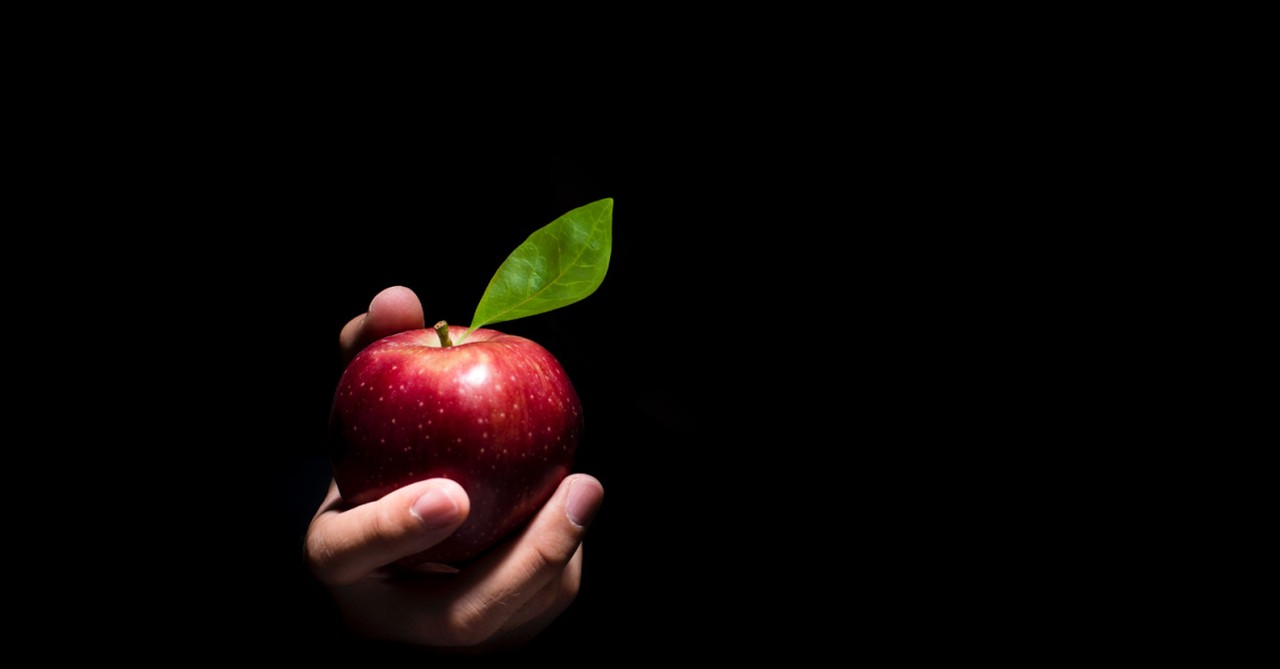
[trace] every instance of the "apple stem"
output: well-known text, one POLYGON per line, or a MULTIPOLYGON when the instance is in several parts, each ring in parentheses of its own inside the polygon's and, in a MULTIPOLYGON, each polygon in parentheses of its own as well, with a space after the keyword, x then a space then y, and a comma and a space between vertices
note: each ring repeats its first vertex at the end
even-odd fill
POLYGON ((451 347, 453 343, 449 336, 449 328, 447 322, 442 319, 433 326, 439 337, 441 347, 451 347))

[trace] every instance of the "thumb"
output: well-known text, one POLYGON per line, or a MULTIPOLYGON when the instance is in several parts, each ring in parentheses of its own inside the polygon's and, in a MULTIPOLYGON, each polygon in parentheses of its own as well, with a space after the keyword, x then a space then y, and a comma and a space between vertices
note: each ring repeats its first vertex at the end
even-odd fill
POLYGON ((362 349, 377 339, 404 331, 425 327, 423 309, 419 299, 413 291, 403 286, 394 286, 383 290, 374 297, 366 313, 356 317, 346 324, 340 333, 339 340, 344 360, 349 361, 362 349))
POLYGON ((335 485, 308 530, 305 548, 308 565, 319 579, 330 584, 349 584, 383 566, 436 545, 453 533, 469 515, 469 498, 460 485, 450 479, 436 478, 412 484, 389 493, 379 500, 345 510, 338 510, 340 499, 335 485))

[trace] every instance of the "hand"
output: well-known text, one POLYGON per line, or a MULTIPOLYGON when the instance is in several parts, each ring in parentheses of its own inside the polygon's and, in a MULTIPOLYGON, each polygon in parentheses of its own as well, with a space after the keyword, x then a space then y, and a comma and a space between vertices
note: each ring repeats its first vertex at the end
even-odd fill
MULTIPOLYGON (((581 574, 583 536, 603 497, 603 486, 592 476, 577 474, 568 476, 522 532, 454 574, 396 575, 385 568, 395 561, 441 542, 460 526, 469 513, 469 499, 459 484, 444 478, 421 481, 396 490, 377 501, 352 508, 345 504, 333 482, 308 530, 305 545, 306 562, 320 581, 326 584, 351 630, 368 638, 480 652, 518 646, 535 636, 562 612, 576 596, 581 574)), ((374 340, 405 330, 424 327, 423 311, 417 296, 407 288, 393 286, 376 295, 367 313, 350 321, 341 332, 340 341, 346 361, 374 340)))

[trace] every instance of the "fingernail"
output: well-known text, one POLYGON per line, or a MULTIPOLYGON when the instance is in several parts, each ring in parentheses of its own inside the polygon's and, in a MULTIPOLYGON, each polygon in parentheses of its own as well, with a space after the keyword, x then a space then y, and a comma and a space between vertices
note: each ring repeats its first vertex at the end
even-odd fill
POLYGON ((458 507, 451 497, 436 489, 432 488, 417 499, 410 509, 411 514, 420 519, 426 529, 438 529, 449 525, 455 522, 459 514, 458 507))
POLYGON ((592 479, 581 479, 573 482, 568 493, 566 504, 566 513, 571 522, 580 527, 584 527, 588 525, 599 508, 603 495, 603 490, 599 483, 592 479))

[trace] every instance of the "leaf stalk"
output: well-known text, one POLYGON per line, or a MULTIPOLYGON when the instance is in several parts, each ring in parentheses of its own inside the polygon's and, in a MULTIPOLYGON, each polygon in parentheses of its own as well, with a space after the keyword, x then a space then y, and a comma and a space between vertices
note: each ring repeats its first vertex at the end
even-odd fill
POLYGON ((442 320, 434 324, 434 329, 439 337, 441 347, 450 347, 454 345, 449 335, 449 327, 446 321, 442 320))

